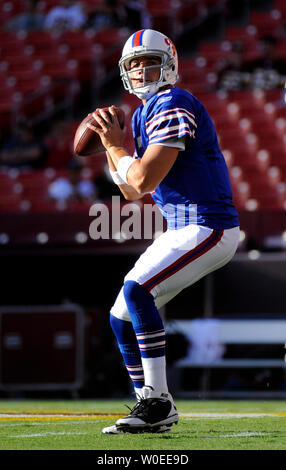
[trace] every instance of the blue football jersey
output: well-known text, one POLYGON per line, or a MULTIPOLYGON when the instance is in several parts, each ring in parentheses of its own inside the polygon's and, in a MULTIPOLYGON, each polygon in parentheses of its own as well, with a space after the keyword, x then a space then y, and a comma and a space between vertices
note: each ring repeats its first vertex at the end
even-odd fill
POLYGON ((166 219, 170 229, 177 229, 189 224, 203 225, 215 229, 228 229, 239 225, 238 214, 232 200, 232 191, 226 164, 218 142, 217 135, 212 121, 203 104, 188 91, 175 88, 171 88, 160 92, 147 101, 146 105, 141 104, 136 110, 132 118, 132 128, 135 145, 134 158, 141 158, 149 145, 159 144, 176 146, 180 147, 177 159, 169 172, 152 194, 153 199, 166 219))

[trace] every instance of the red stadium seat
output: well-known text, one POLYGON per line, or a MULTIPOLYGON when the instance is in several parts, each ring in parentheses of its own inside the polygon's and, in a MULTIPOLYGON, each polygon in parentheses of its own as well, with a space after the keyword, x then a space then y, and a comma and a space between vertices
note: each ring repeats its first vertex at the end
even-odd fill
POLYGON ((0 202, 0 212, 11 212, 11 211, 15 212, 19 212, 21 209, 21 201, 22 201, 20 196, 16 194, 12 195, 9 195, 1 197, 0 202))
POLYGON ((7 1, 3 2, 2 0, 0 7, 0 26, 3 27, 16 13, 17 15, 17 8, 13 8, 17 6, 17 2, 7 1))
POLYGON ((48 157, 47 166, 54 168, 65 168, 67 164, 73 157, 72 144, 73 140, 69 139, 66 135, 62 141, 60 136, 51 137, 47 138, 46 143, 48 147, 48 157))
POLYGON ((84 0, 84 1, 80 3, 83 5, 85 14, 89 17, 93 14, 95 13, 96 14, 102 7, 102 0, 84 0))
POLYGON ((276 55, 282 59, 284 59, 286 55, 286 42, 284 38, 282 40, 278 41, 277 46, 276 44, 275 51, 276 55))
POLYGON ((94 44, 99 44, 105 48, 111 46, 118 46, 122 47, 122 46, 129 36, 129 32, 126 31, 121 29, 115 28, 107 28, 99 31, 93 36, 93 40, 94 44))
POLYGON ((250 21, 249 19, 250 24, 256 27, 258 36, 262 37, 266 35, 275 35, 275 33, 282 24, 283 20, 282 15, 276 10, 269 11, 262 11, 252 12, 250 16, 250 21))
POLYGON ((64 78, 68 79, 77 78, 78 72, 78 66, 77 62, 72 60, 68 60, 64 57, 49 57, 45 56, 37 59, 33 65, 33 69, 41 75, 44 76, 48 76, 52 79, 64 79, 64 78))
POLYGON ((245 47, 249 46, 253 46, 256 42, 256 32, 252 30, 254 29, 249 28, 242 26, 244 27, 228 27, 226 30, 225 36, 225 40, 229 41, 232 43, 237 41, 242 42, 245 46, 245 47))
POLYGON ((176 18, 177 22, 181 25, 185 25, 192 22, 193 21, 200 17, 200 6, 199 2, 180 2, 180 4, 176 13, 176 18))
POLYGON ((232 151, 233 157, 233 165, 236 165, 241 167, 243 171, 249 169, 253 169, 257 171, 259 171, 262 169, 267 169, 270 164, 270 157, 266 158, 263 162, 263 159, 258 155, 262 155, 261 154, 244 149, 245 150, 236 149, 238 150, 232 151))
POLYGON ((199 56, 204 57, 207 61, 209 67, 213 67, 217 64, 218 60, 224 57, 228 57, 231 53, 232 52, 231 48, 231 44, 227 41, 220 41, 222 42, 214 43, 206 43, 204 42, 200 44, 199 49, 199 53, 198 51, 199 56))
POLYGON ((286 4, 284 0, 274 0, 273 8, 274 8, 279 11, 284 19, 286 18, 286 4))
POLYGON ((158 0, 155 2, 151 0, 146 0, 146 7, 148 11, 152 18, 152 28, 160 31, 164 34, 172 36, 172 34, 176 12, 176 8, 171 0, 158 0))
POLYGON ((279 89, 274 89, 266 90, 264 91, 265 99, 266 102, 270 102, 274 103, 274 106, 277 102, 281 101, 282 95, 282 91, 279 87, 279 89))
POLYGON ((211 92, 201 92, 196 95, 198 99, 202 102, 209 112, 213 115, 213 113, 220 114, 221 112, 223 113, 227 113, 227 107, 228 103, 226 98, 224 96, 223 98, 215 93, 211 92))
POLYGON ((271 158, 271 164, 281 167, 285 167, 286 165, 286 152, 283 144, 279 142, 277 146, 277 142, 275 143, 273 142, 269 144, 268 152, 269 151, 271 158))
POLYGON ((255 108, 260 110, 264 105, 266 100, 265 93, 264 91, 258 90, 244 90, 238 91, 240 90, 234 90, 236 91, 229 90, 227 94, 228 96, 228 101, 231 102, 235 102, 241 107, 246 106, 247 108, 250 107, 254 106, 255 108))
POLYGON ((32 70, 33 68, 33 61, 30 56, 19 54, 21 55, 7 56, 6 56, 4 60, 1 60, 1 69, 7 73, 5 74, 12 75, 17 72, 21 71, 25 71, 32 70))
POLYGON ((220 0, 202 0, 202 4, 207 7, 210 8, 217 6, 218 6, 222 3, 221 2, 220 0))
POLYGON ((277 107, 276 110, 276 117, 282 117, 286 119, 286 104, 285 106, 277 107))
POLYGON ((25 47, 25 43, 22 41, 18 40, 16 36, 14 36, 14 40, 9 41, 5 42, 1 45, 0 54, 0 60, 6 60, 7 57, 11 57, 15 56, 18 57, 22 57, 26 55, 25 47))

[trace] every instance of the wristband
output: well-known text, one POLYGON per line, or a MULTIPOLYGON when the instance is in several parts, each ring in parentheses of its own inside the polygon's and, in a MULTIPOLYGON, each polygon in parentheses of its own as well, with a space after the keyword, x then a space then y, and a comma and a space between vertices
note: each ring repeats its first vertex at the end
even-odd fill
POLYGON ((118 185, 125 184, 124 180, 120 177, 117 171, 113 171, 109 169, 110 174, 113 181, 116 185, 118 185))
POLYGON ((134 163, 134 159, 130 156, 125 156, 121 158, 120 159, 118 163, 117 170, 118 175, 122 178, 125 183, 128 184, 127 177, 127 173, 129 169, 130 166, 134 163))

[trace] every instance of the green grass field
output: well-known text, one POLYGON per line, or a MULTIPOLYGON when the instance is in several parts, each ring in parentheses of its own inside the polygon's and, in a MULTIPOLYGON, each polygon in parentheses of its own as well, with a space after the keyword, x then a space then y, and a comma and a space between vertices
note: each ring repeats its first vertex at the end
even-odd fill
POLYGON ((286 450, 286 402, 282 401, 199 401, 177 400, 176 403, 180 417, 179 423, 173 426, 171 433, 161 434, 148 434, 102 435, 101 428, 113 424, 118 417, 129 412, 123 404, 134 405, 133 400, 110 401, 106 400, 86 401, 82 400, 58 401, 30 401, 2 400, 0 404, 0 450, 7 450, 255 450, 286 450))

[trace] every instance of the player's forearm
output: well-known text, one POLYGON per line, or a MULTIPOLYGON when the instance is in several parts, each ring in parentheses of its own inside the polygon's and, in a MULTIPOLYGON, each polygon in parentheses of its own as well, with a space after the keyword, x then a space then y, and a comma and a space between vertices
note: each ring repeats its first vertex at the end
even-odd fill
POLYGON ((116 171, 116 167, 108 151, 106 151, 107 162, 110 170, 112 171, 116 171))
MULTIPOLYGON (((118 186, 121 192, 126 200, 130 200, 132 201, 140 199, 143 197, 143 194, 138 193, 131 185, 127 184, 119 184, 118 186)), ((117 167, 108 151, 106 151, 107 160, 109 168, 111 172, 115 172, 117 169, 117 167)), ((127 156, 127 151, 126 154, 127 156)))
POLYGON ((110 148, 109 146, 107 153, 111 159, 117 170, 117 167, 120 159, 125 156, 129 156, 129 152, 123 147, 111 146, 110 148))
MULTIPOLYGON (((139 159, 134 160, 134 161, 130 167, 127 172, 127 177, 128 185, 132 187, 134 191, 134 197, 137 192, 138 199, 142 197, 147 193, 154 189, 148 189, 146 184, 147 178, 147 174, 144 169, 144 165, 142 165, 139 159)), ((119 160, 124 157, 128 156, 128 152, 125 148, 112 146, 108 151, 110 157, 117 171, 119 160)))

